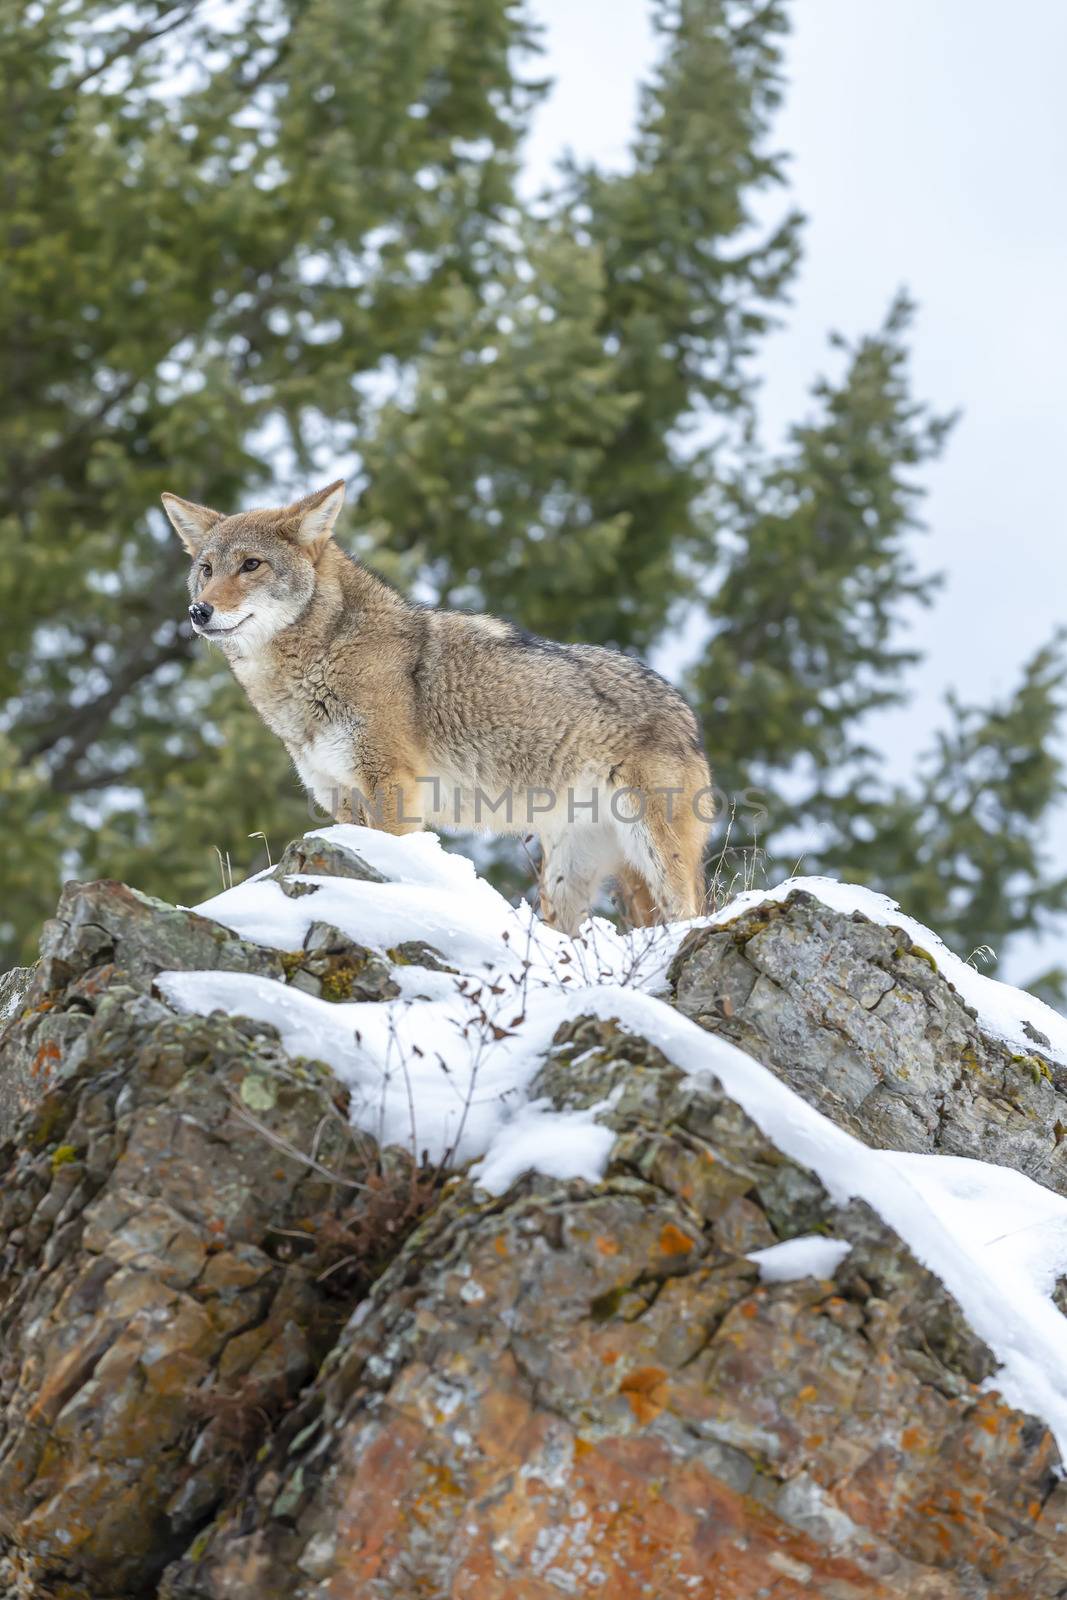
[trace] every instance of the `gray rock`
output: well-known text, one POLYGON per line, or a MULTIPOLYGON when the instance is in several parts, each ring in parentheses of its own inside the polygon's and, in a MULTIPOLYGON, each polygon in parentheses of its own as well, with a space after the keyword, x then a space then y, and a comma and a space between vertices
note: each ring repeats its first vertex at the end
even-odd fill
POLYGON ((304 953, 285 957, 286 977, 291 985, 330 1001, 356 1000, 361 1001, 388 1000, 396 997, 401 991, 392 976, 389 964, 376 952, 357 943, 342 931, 327 923, 313 921, 304 939, 304 953))
MULTIPOLYGON (((308 835, 288 844, 270 876, 283 881, 288 875, 332 876, 381 883, 387 881, 379 871, 361 858, 357 853, 324 839, 308 835)), ((293 885, 292 889, 300 889, 301 885, 293 885)))
POLYGON ((230 930, 189 910, 173 907, 120 884, 106 881, 66 884, 55 917, 46 923, 41 942, 41 957, 25 986, 20 1007, 0 1029, 0 1139, 16 1117, 50 1087, 80 1068, 83 1036, 100 999, 121 993, 133 998, 150 993, 154 977, 162 970, 229 970, 282 979, 285 972, 282 954, 237 938, 230 930))
MULTIPOLYGON (((21 1015, 32 976, 32 968, 15 967, 0 977, 0 1030, 21 1015)), ((25 1063, 12 1062, 0 1067, 0 1133, 11 1121, 29 1088, 25 1075, 25 1063)))
POLYGON ((1067 1071, 1035 1041, 1032 1051, 1018 1051, 983 1033, 972 1010, 938 969, 930 953, 916 946, 903 932, 831 910, 808 894, 796 893, 784 902, 759 905, 724 926, 696 930, 682 943, 670 971, 675 1005, 703 1027, 735 1043, 770 1068, 814 1106, 872 1146, 973 1157, 1013 1167, 1067 1194, 1067 1071))
POLYGON ((36 1004, 94 972, 99 975, 82 990, 87 997, 107 983, 108 969, 118 967, 132 980, 149 979, 162 970, 217 969, 280 977, 281 969, 278 953, 240 939, 221 925, 192 911, 174 907, 121 884, 105 881, 66 884, 55 917, 45 925, 27 1003, 36 1004))
POLYGON ((16 967, 0 976, 0 1024, 5 1024, 21 1011, 26 993, 32 976, 32 968, 16 967))
MULTIPOLYGON (((334 1000, 380 1000, 393 998, 400 992, 385 958, 323 922, 313 923, 301 952, 279 952, 240 938, 225 927, 192 911, 172 906, 116 882, 67 883, 55 915, 44 927, 39 963, 32 969, 17 969, 0 982, 0 1135, 58 1074, 79 1063, 78 1042, 99 995, 116 980, 138 992, 149 992, 155 975, 162 970, 220 970, 246 972, 283 981, 314 996, 334 1000)), ((314 893, 316 886, 291 882, 287 874, 304 873, 385 882, 383 876, 352 852, 311 836, 290 843, 273 872, 288 895, 314 893)), ((405 947, 396 958, 449 970, 440 955, 420 945, 421 958, 405 947)))

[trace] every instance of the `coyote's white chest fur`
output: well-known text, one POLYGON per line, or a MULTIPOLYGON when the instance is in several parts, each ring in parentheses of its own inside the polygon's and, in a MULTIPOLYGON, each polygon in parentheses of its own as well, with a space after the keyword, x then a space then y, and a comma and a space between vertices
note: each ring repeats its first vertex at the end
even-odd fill
POLYGON ((168 514, 193 558, 190 613, 196 632, 220 647, 263 720, 284 743, 306 788, 330 815, 402 832, 426 825, 538 835, 542 843, 541 904, 545 917, 574 930, 606 878, 615 879, 635 921, 693 915, 702 904, 702 853, 709 826, 710 780, 694 716, 672 686, 630 657, 594 646, 553 644, 497 619, 414 606, 341 552, 331 538, 344 493, 340 482, 289 507, 229 516, 165 495, 168 514))

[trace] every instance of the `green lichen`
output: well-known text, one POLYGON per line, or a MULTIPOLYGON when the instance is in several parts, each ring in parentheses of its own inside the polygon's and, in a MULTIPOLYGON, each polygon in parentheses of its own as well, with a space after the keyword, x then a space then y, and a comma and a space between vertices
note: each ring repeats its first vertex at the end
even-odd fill
POLYGON ((51 1165, 53 1172, 67 1164, 75 1162, 78 1158, 78 1153, 75 1146, 68 1144, 64 1144, 57 1147, 51 1158, 51 1165))
POLYGON ((293 951, 280 952, 280 958, 286 982, 290 981, 294 973, 303 965, 307 958, 307 952, 301 949, 293 951))
POLYGON ((276 1497, 272 1507, 272 1515, 277 1518, 283 1518, 292 1514, 297 1510, 304 1491, 304 1474, 302 1466, 297 1468, 289 1482, 276 1497))
POLYGON ((1052 1074, 1048 1065, 1042 1058, 1033 1055, 1018 1054, 1011 1056, 1011 1062, 1026 1071, 1036 1086, 1043 1081, 1052 1082, 1052 1074))
POLYGON ((333 1002, 347 1001, 352 998, 353 990, 366 965, 366 961, 348 957, 337 957, 331 965, 330 969, 321 979, 321 993, 323 999, 333 1002))
POLYGON ((197 1535, 188 1548, 185 1559, 194 1562, 199 1561, 207 1551, 212 1531, 209 1527, 197 1535))
POLYGON ((277 1091, 275 1085, 266 1077, 249 1072, 243 1079, 240 1088, 240 1096, 243 1102, 254 1110, 268 1110, 273 1108, 277 1101, 277 1091))
POLYGON ((39 1150, 53 1142, 59 1132, 69 1126, 70 1116, 70 1104, 68 1099, 57 1094, 50 1104, 46 1101, 41 1110, 31 1136, 33 1147, 39 1150))
POLYGON ((322 1421, 321 1417, 316 1417, 311 1422, 298 1432, 289 1445, 287 1454, 291 1456, 299 1453, 321 1429, 322 1421))

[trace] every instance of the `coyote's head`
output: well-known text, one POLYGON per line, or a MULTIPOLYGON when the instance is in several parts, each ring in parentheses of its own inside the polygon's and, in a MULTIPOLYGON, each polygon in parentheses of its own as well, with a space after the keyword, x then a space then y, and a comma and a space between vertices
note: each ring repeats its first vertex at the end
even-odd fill
POLYGON ((344 480, 339 481, 290 505, 277 509, 249 511, 230 516, 166 493, 162 497, 165 511, 193 561, 189 577, 190 617, 196 634, 239 655, 252 653, 303 613, 315 589, 317 564, 330 538, 344 498, 344 480))

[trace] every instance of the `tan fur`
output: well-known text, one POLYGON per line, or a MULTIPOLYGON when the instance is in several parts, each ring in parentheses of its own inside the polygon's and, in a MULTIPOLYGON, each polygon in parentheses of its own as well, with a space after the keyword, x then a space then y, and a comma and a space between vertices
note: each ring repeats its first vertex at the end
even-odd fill
POLYGON ((496 832, 537 833, 542 842, 542 912, 554 925, 575 932, 604 881, 615 879, 633 923, 696 916, 703 903, 702 861, 710 814, 709 774, 693 712, 671 686, 632 657, 590 645, 559 646, 527 635, 500 619, 424 608, 410 603, 340 550, 331 537, 345 487, 341 481, 289 507, 229 516, 164 495, 168 515, 194 560, 189 584, 196 630, 221 647, 261 718, 283 740, 306 787, 337 820, 367 821, 397 834, 430 826, 480 826, 496 832))

